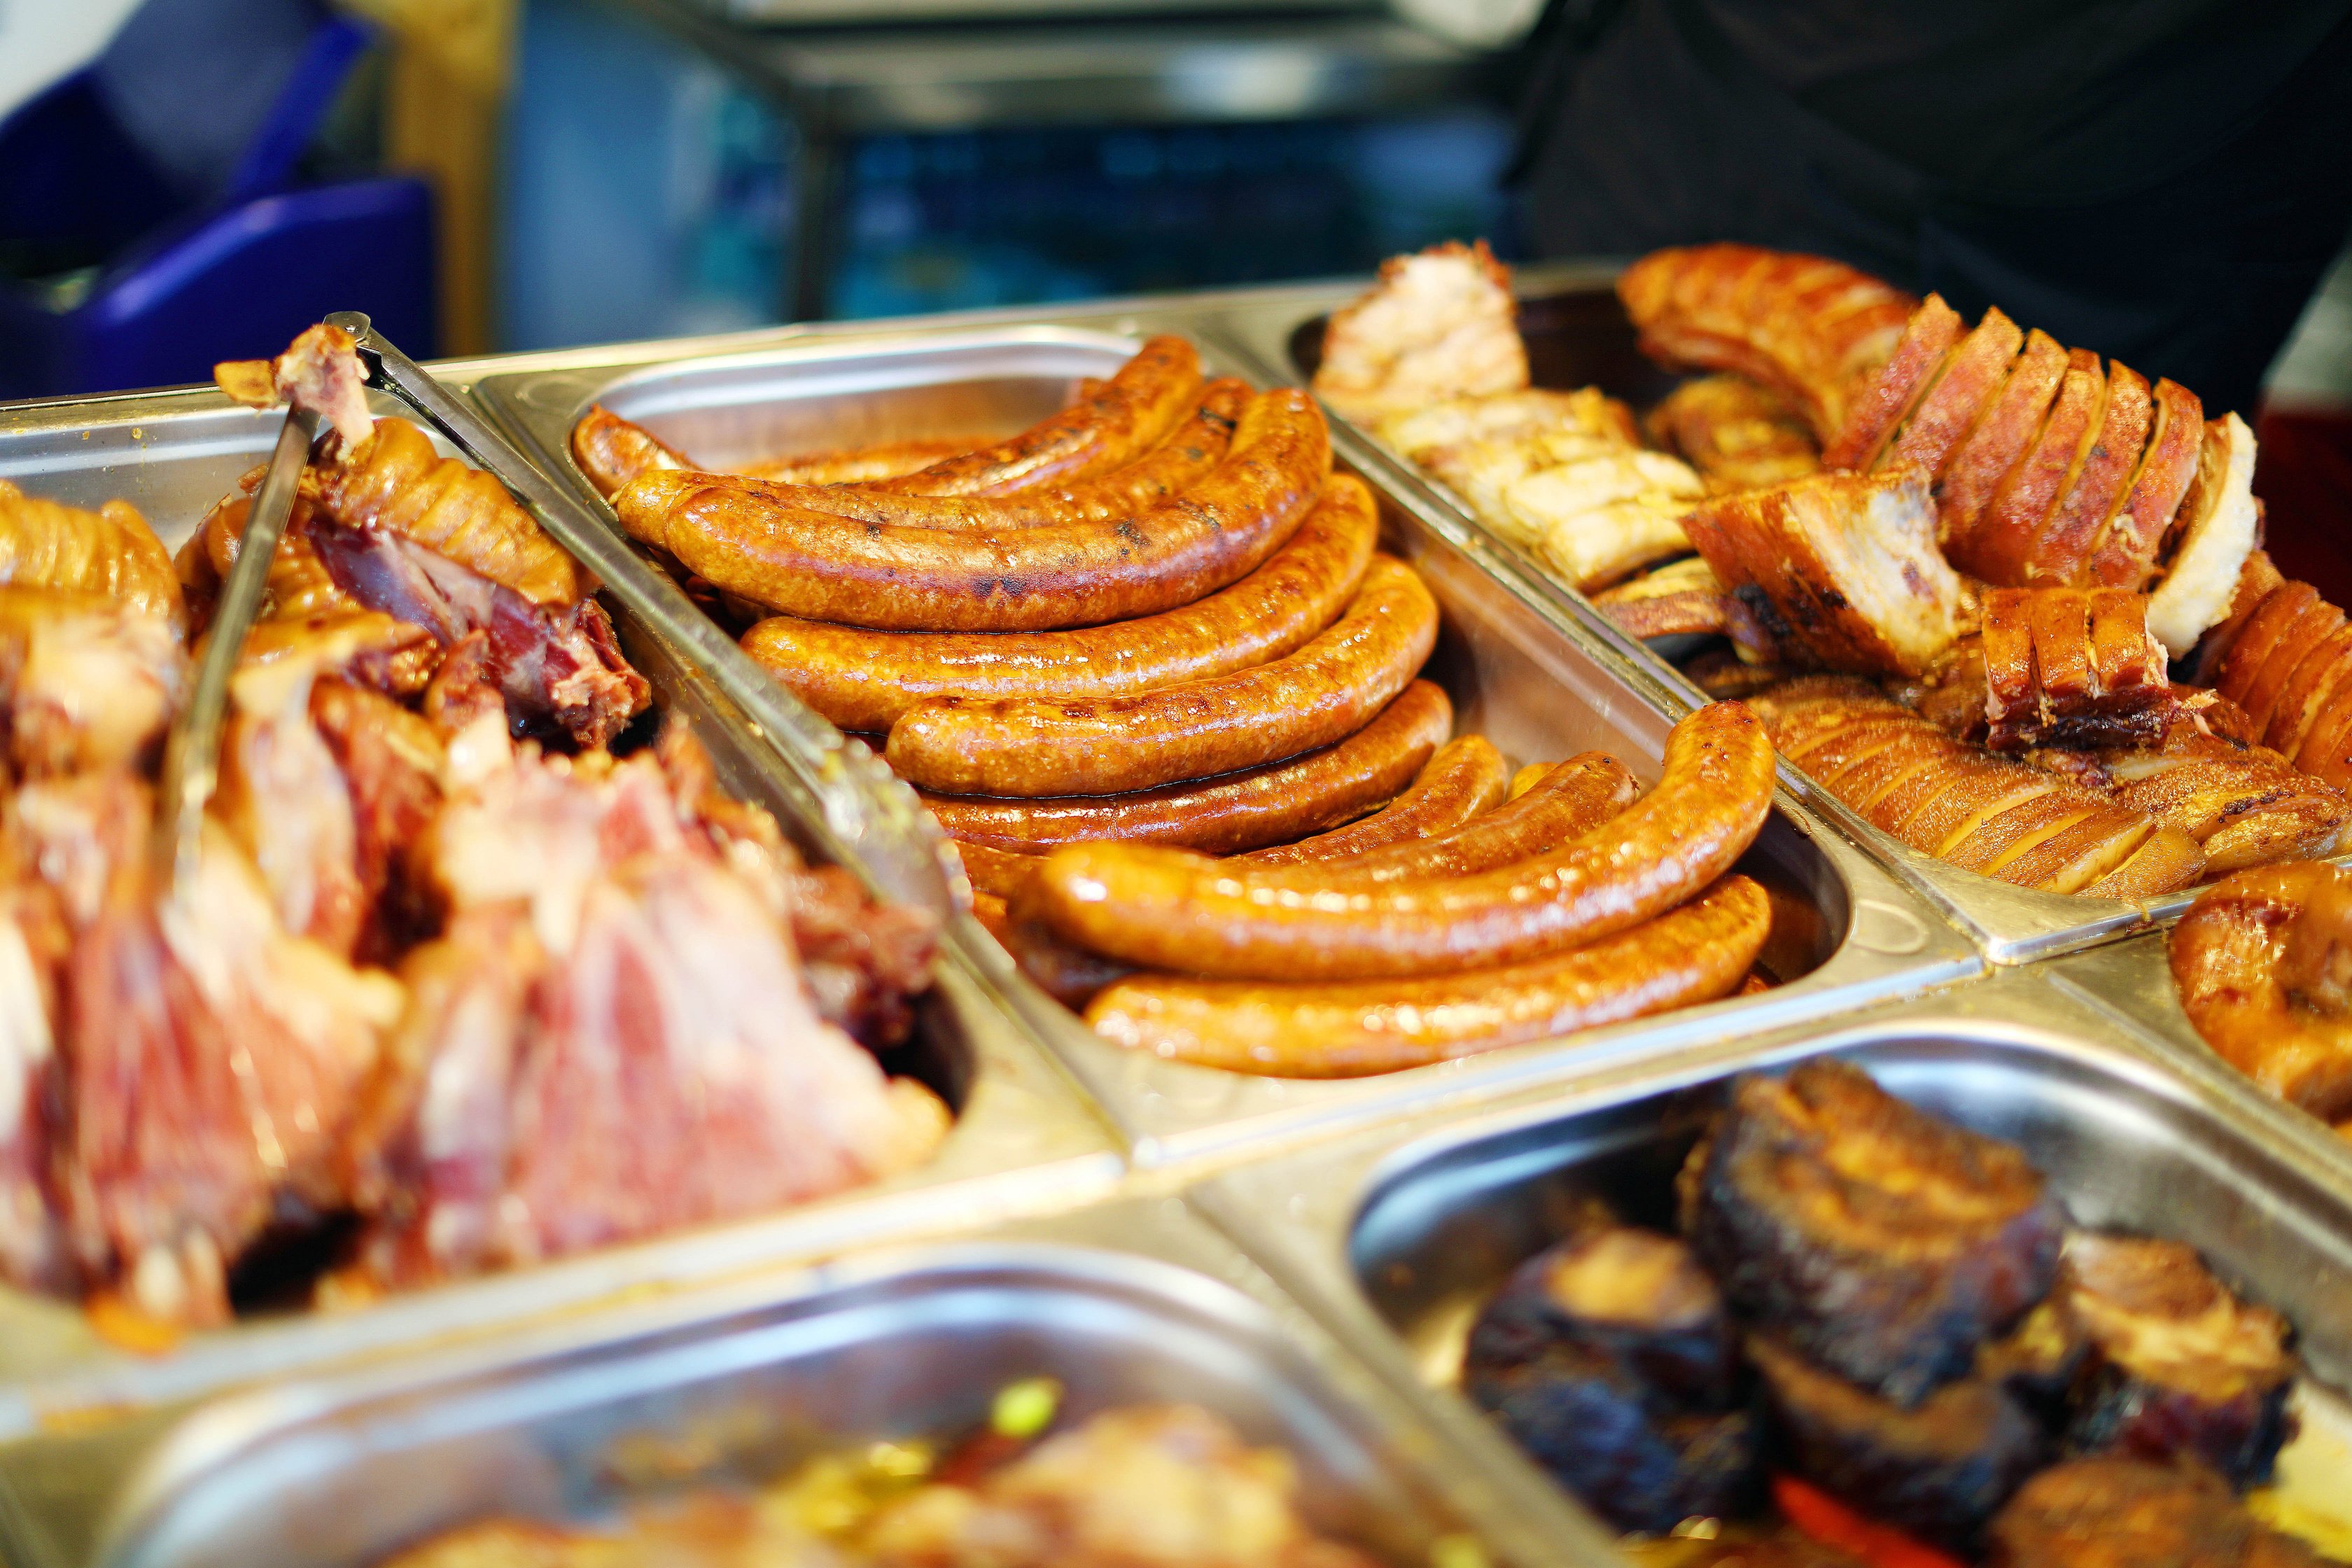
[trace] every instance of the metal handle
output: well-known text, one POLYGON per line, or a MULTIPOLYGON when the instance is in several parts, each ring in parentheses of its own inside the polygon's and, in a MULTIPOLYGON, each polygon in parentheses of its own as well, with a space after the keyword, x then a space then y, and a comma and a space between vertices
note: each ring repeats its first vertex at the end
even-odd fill
MULTIPOLYGON (((796 764, 805 778, 832 784, 816 792, 831 830, 846 844, 870 843, 877 833, 891 832, 917 843, 936 843, 940 837, 909 790, 882 771, 880 763, 782 688, 668 578, 637 556, 610 508, 553 481, 486 420, 383 337, 362 312, 331 314, 326 321, 351 334, 373 384, 403 399, 439 428, 473 463, 495 475, 567 552, 596 576, 630 613, 690 654, 762 739, 796 764), (849 773, 860 763, 877 776, 854 784, 849 773)), ((947 897, 943 881, 938 889, 890 889, 891 895, 942 907, 947 897)), ((945 878, 936 850, 928 871, 945 878)))
POLYGON ((250 506, 236 559, 217 604, 187 701, 174 720, 166 741, 152 854, 159 888, 183 888, 194 872, 205 810, 217 786, 221 733, 226 711, 228 684, 237 666, 247 635, 257 615, 278 542, 289 520, 319 422, 316 413, 290 407, 262 485, 250 506))

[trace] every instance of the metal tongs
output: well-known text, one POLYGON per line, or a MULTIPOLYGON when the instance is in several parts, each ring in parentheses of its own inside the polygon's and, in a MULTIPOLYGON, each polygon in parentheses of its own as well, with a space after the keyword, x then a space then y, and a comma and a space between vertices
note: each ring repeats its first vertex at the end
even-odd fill
POLYGON ((152 866, 158 889, 175 893, 190 886, 200 854, 205 816, 218 782, 221 732, 226 715, 229 681, 236 670, 246 637, 257 615, 276 548, 290 516, 320 416, 307 409, 290 406, 262 484, 253 500, 234 563, 218 601, 187 702, 170 730, 166 742, 152 849, 152 866))
POLYGON ((641 624, 684 652, 807 784, 831 833, 845 847, 888 837, 927 848, 923 885, 886 888, 891 897, 940 908, 945 900, 942 836, 909 790, 860 745, 854 745, 773 680, 665 574, 636 554, 610 508, 550 479, 478 414, 373 330, 366 314, 345 310, 327 316, 326 323, 351 334, 370 385, 391 394, 416 410, 477 466, 498 478, 549 533, 641 624))

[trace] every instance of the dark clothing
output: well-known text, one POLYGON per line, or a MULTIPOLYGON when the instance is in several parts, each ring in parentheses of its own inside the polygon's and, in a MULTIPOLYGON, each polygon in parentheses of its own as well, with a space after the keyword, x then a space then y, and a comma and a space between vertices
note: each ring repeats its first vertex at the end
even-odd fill
POLYGON ((1916 291, 1937 291, 1970 319, 1993 303, 2024 324, 2190 386, 2212 410, 2252 410, 2263 374, 2352 226, 2352 0, 1555 0, 1534 40, 1520 169, 1527 231, 1539 254, 1632 254, 1661 246, 1726 238, 1836 256, 1916 291))

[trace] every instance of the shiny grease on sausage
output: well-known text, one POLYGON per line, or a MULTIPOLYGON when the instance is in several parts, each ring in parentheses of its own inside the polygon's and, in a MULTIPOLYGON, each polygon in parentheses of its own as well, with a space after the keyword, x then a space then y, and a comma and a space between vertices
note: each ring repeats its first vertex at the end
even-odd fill
POLYGON ((1449 831, 1501 803, 1507 765, 1499 752, 1482 735, 1459 736, 1438 750, 1409 788, 1381 810, 1342 827, 1286 844, 1244 853, 1236 858, 1255 864, 1270 865, 1336 861, 1449 831))
POLYGON ((1223 675, 1286 656, 1322 630, 1353 595, 1368 568, 1377 533, 1377 511, 1370 491, 1352 476, 1333 475, 1314 509, 1282 549, 1241 581, 1181 608, 1109 625, 1055 632, 992 634, 876 631, 781 616, 760 621, 740 639, 746 651, 812 708, 846 731, 884 733, 910 708, 931 698, 1059 700, 1118 697, 1223 675))
POLYGON ((1336 743, 1360 728, 1411 680, 1434 647, 1438 626, 1437 602, 1412 568, 1391 557, 1377 557, 1352 603, 1337 622, 1286 658, 1223 676, 1118 698, 1068 700, 933 699, 909 710, 891 727, 886 751, 891 768, 913 784, 943 791, 1022 796, 1116 794, 1241 771, 1336 743))
POLYGON ((1035 853, 1091 840, 1182 846, 1212 854, 1253 848, 1349 823, 1402 793, 1450 733, 1453 705, 1440 687, 1416 680, 1365 728, 1338 744, 1288 762, 1220 778, 1122 795, 1019 799, 919 794, 944 829, 954 838, 1003 849, 1035 853))
POLYGON ((772 503, 726 483, 671 495, 673 475, 650 474, 624 489, 614 504, 632 536, 664 550, 721 590, 787 614, 885 629, 941 631, 1037 631, 1123 620, 1184 605, 1245 575, 1291 537, 1330 472, 1329 439, 1321 415, 1306 394, 1286 388, 1260 396, 1245 411, 1226 459, 1190 490, 1124 519, 996 533, 856 523, 772 503))
POLYGON ((1762 889, 1744 876, 1725 877, 1690 903, 1582 948, 1515 965, 1419 978, 1292 984, 1149 974, 1125 977, 1101 990, 1086 1010, 1087 1023, 1115 1044, 1198 1065, 1289 1077, 1341 1077, 1389 1072, 1716 999, 1736 989, 1769 932, 1770 906, 1762 889))
POLYGON ((1475 876, 1382 884, 1330 867, 1231 867, 1150 844, 1081 843, 1055 851, 1024 891, 1016 915, 1041 920, 1066 941, 1142 965, 1223 977, 1312 981, 1413 975, 1513 963, 1593 942, 1677 906, 1728 870, 1760 831, 1772 800, 1773 751, 1760 722, 1742 703, 1714 703, 1680 721, 1669 737, 1659 786, 1632 807, 1553 852, 1475 876))

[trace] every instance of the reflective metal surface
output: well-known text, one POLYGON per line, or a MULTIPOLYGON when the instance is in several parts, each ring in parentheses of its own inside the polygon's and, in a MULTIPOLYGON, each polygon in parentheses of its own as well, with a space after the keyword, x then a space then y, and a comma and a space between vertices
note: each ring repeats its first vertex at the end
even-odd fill
MULTIPOLYGON (((1024 980, 975 921, 958 926, 974 963, 1107 1109, 1144 1165, 1230 1156, 1258 1142, 1308 1136, 1374 1116, 1581 1074, 1610 1062, 1766 1028, 1951 981, 1974 971, 1974 952, 1922 903, 1810 814, 1786 799, 1743 866, 1775 894, 1775 935, 1766 957, 1790 984, 1769 993, 1380 1078, 1321 1082, 1262 1079, 1169 1062, 1112 1048, 1024 980)), ((1150 331, 1182 331, 1202 339, 1213 373, 1235 371, 1181 302, 1162 312, 1122 304, 997 325, 900 323, 862 337, 787 342, 756 353, 683 355, 665 364, 633 358, 479 378, 474 395, 509 426, 534 458, 587 488, 570 458, 569 430, 593 402, 645 425, 698 460, 722 466, 777 454, 926 436, 1010 433, 1062 405, 1078 377, 1109 374, 1150 331)), ((1445 611, 1445 630, 1429 672, 1453 693, 1461 729, 1484 732, 1517 761, 1559 759, 1589 748, 1606 749, 1654 781, 1670 722, 1630 664, 1558 624, 1515 587, 1492 551, 1454 520, 1428 508, 1384 506, 1384 543, 1420 569, 1445 611)))
POLYGON ((2227 1282, 2292 1318, 2312 1375, 2338 1390, 2352 1385, 2352 1300, 2342 1286, 2352 1263, 2352 1168, 2282 1134, 2282 1112, 2242 1084, 2157 1059, 2097 1008, 2035 976, 2006 972, 1917 1004, 1884 1008, 1832 1033, 1790 1030, 1731 1048, 1695 1053, 1450 1123, 1433 1120, 1370 1132, 1214 1176, 1195 1201, 1279 1282, 1482 1465, 1527 1470, 1527 1461, 1452 1387, 1474 1315, 1513 1267, 1559 1237, 1577 1195, 1600 1194, 1638 1222, 1670 1226, 1673 1176, 1736 1072, 1834 1052, 1869 1071, 1890 1090, 1961 1125, 2021 1144, 2080 1224, 2170 1237, 2196 1247, 2227 1282))
MULTIPOLYGON (((391 1297, 362 1310, 249 1320, 226 1331, 194 1335, 165 1355, 134 1355, 98 1339, 77 1306, 0 1289, 0 1439, 42 1442, 221 1387, 333 1361, 479 1333, 594 1302, 891 1238, 940 1234, 1001 1216, 1088 1201, 1117 1183, 1122 1164, 1107 1131, 1052 1063, 990 999, 988 984, 951 944, 943 953, 939 984, 898 1070, 918 1072, 959 1108, 959 1119, 937 1159, 917 1172, 796 1209, 520 1271, 391 1297)), ((116 497, 131 500, 174 551, 242 472, 267 457, 283 416, 238 408, 207 389, 0 408, 0 474, 35 494, 91 508, 116 497)), ((616 614, 626 653, 654 685, 657 704, 694 726, 727 790, 767 807, 815 860, 844 857, 838 817, 650 627, 616 614)), ((856 844, 857 864, 918 879, 922 866, 880 862, 871 842, 856 844)), ((946 886, 933 871, 934 899, 945 901, 946 886)), ((380 400, 378 413, 405 412, 380 400)))
MULTIPOLYGON (((1874 856, 1973 939, 1992 963, 2014 964, 2079 949, 2177 917, 2191 895, 2133 901, 2079 898, 2016 888, 1919 854, 1878 829, 1785 762, 1780 770, 1783 786, 1874 856)), ((1596 384, 1642 408, 1675 383, 1643 357, 1612 290, 1616 264, 1585 263, 1530 267, 1517 273, 1524 332, 1537 384, 1567 387, 1596 384)), ((1347 460, 1371 475, 1406 510, 1444 517, 1475 535, 1556 622, 1613 649, 1641 672, 1641 689, 1676 716, 1707 700, 1666 658, 1675 638, 1653 647, 1628 637, 1578 592, 1559 582, 1532 554, 1492 533, 1454 493, 1360 428, 1334 416, 1336 444, 1347 460)), ((1361 282, 1237 304, 1211 313, 1210 332, 1228 342, 1262 374, 1304 382, 1319 358, 1322 322, 1329 311, 1361 292, 1361 282)))
POLYGON ((502 1347, 234 1398, 208 1407, 152 1448, 89 1520, 89 1535, 50 1542, 51 1552, 118 1568, 360 1568, 427 1534, 492 1514, 590 1520, 632 1497, 701 1480, 753 1482, 787 1472, 802 1460, 884 1439, 950 1439, 983 1425, 994 1392, 1013 1380, 1045 1374, 1064 1384, 1072 1417, 1136 1401, 1190 1401, 1226 1415, 1254 1442, 1280 1444, 1297 1458, 1308 1518, 1401 1566, 1423 1563, 1441 1537, 1474 1532, 1498 1564, 1572 1562, 1578 1522, 1539 1497, 1528 1511, 1456 1462, 1395 1393, 1367 1376, 1212 1229, 1172 1199, 1141 1199, 1002 1231, 966 1244, 905 1250, 713 1291, 502 1347))

